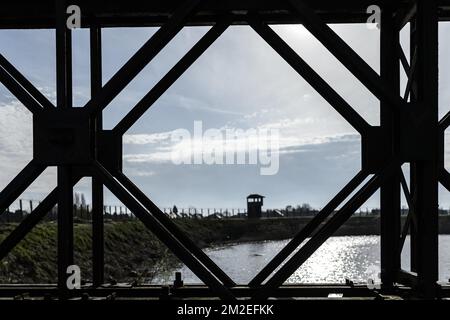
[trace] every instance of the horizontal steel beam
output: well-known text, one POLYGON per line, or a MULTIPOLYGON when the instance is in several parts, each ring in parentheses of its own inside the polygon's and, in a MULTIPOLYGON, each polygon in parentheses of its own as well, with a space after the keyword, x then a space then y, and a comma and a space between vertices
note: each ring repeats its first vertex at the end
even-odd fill
MULTIPOLYGON (((410 292, 412 288, 404 287, 399 287, 397 291, 387 291, 379 290, 375 291, 370 289, 365 285, 358 285, 356 284, 352 286, 339 284, 307 284, 303 285, 284 285, 274 291, 273 296, 279 298, 308 298, 312 297, 327 298, 331 294, 341 294, 345 297, 366 298, 375 298, 384 293, 389 294, 406 294, 410 292)), ((131 299, 136 298, 158 298, 164 296, 167 292, 167 286, 156 285, 136 286, 121 284, 116 286, 106 285, 102 287, 94 287, 87 285, 78 290, 74 290, 72 293, 74 297, 80 297, 87 294, 91 297, 106 297, 113 294, 118 298, 127 298, 131 299)), ((58 292, 55 285, 49 284, 45 285, 0 285, 0 297, 16 297, 24 294, 32 298, 58 296, 58 292)), ((214 291, 203 285, 184 285, 183 287, 177 288, 170 287, 170 295, 175 298, 210 298, 215 296, 214 291)), ((256 289, 245 286, 238 286, 230 289, 234 296, 241 298, 250 298, 256 293, 256 289)), ((442 291, 446 290, 445 286, 442 291)))
MULTIPOLYGON (((123 27, 140 25, 159 26, 165 23, 175 7, 180 3, 176 0, 160 0, 148 1, 130 0, 125 2, 118 0, 107 1, 103 0, 96 1, 74 0, 69 3, 80 6, 84 19, 82 19, 83 26, 90 27, 90 17, 96 18, 102 27, 123 27)), ((260 10, 266 14, 267 22, 286 23, 299 23, 298 19, 289 14, 288 6, 284 1, 274 0, 229 0, 225 1, 202 1, 198 15, 189 19, 188 23, 192 25, 211 25, 215 23, 217 16, 227 12, 245 12, 251 10, 260 10)), ((5 2, 0 13, 0 28, 53 28, 55 23, 53 18, 54 10, 54 0, 43 0, 38 3, 27 0, 21 0, 14 2, 5 2)), ((374 2, 366 0, 343 0, 338 3, 328 0, 321 0, 315 1, 307 0, 323 18, 330 22, 362 22, 367 19, 366 8, 374 2)))
MULTIPOLYGON (((83 15, 82 27, 90 27, 94 23, 91 19, 99 22, 101 27, 107 27, 160 26, 166 23, 174 8, 179 4, 179 0, 155 0, 151 1, 131 0, 126 1, 118 0, 99 0, 95 1, 81 0, 72 0, 69 4, 75 4, 80 6, 83 15)), ((213 25, 224 12, 233 12, 237 15, 232 24, 247 24, 242 15, 249 11, 259 10, 267 23, 273 24, 302 23, 301 19, 289 11, 289 7, 285 1, 273 0, 228 0, 226 1, 203 1, 196 16, 192 17, 187 21, 187 25, 213 25)), ((18 0, 2 3, 2 10, 0 14, 0 28, 18 29, 23 28, 54 28, 54 0, 42 0, 38 2, 29 0, 18 0)), ((381 2, 372 0, 303 0, 310 5, 323 21, 330 23, 363 23, 367 21, 368 15, 366 11, 367 7, 381 2)), ((414 0, 389 0, 406 14, 398 20, 401 27, 401 18, 408 17, 407 13, 414 0)), ((440 0, 440 21, 450 20, 450 12, 447 0, 440 0)))

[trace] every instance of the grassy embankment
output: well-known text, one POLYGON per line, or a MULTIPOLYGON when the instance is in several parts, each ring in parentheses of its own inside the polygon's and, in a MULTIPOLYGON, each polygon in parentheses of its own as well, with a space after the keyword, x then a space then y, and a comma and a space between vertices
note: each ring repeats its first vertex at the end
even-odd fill
MULTIPOLYGON (((163 268, 169 268, 175 266, 178 262, 164 245, 162 245, 138 220, 129 222, 110 222, 105 224, 105 271, 107 279, 114 279, 118 281, 133 281, 151 278, 154 273, 163 268)), ((48 283, 56 281, 56 244, 57 240, 56 223, 52 222, 40 223, 5 259, 0 262, 0 283, 48 283)), ((264 239, 269 240, 288 238, 295 232, 294 227, 286 229, 287 224, 275 221, 258 222, 223 220, 190 220, 177 220, 180 227, 201 247, 228 242, 237 241, 260 240, 264 239)), ((74 226, 75 264, 81 267, 83 278, 88 280, 91 273, 91 225, 86 223, 79 223, 74 226)), ((14 229, 15 224, 0 225, 0 242, 14 229)))

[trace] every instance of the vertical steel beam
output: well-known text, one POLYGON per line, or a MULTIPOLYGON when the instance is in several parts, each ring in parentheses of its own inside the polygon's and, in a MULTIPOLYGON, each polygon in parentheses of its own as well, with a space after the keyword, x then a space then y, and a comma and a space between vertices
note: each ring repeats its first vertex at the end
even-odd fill
MULTIPOLYGON (((67 276, 67 267, 73 264, 73 196, 72 173, 70 166, 58 166, 57 174, 58 192, 58 286, 61 291, 65 291, 67 276)), ((57 108, 72 108, 72 83, 71 32, 66 26, 66 10, 65 1, 56 0, 56 69, 57 75, 56 79, 57 103, 57 108)))
POLYGON ((413 174, 415 180, 414 191, 414 206, 417 217, 417 232, 414 236, 413 248, 415 268, 418 274, 420 294, 428 299, 436 296, 436 292, 438 276, 438 176, 439 172, 438 141, 438 21, 436 0, 417 1, 417 11, 415 27, 415 31, 412 36, 417 46, 417 63, 414 78, 417 102, 424 113, 422 120, 426 128, 424 133, 428 139, 431 152, 426 154, 426 160, 414 161, 413 174))
MULTIPOLYGON (((397 273, 400 269, 400 252, 399 248, 400 236, 400 216, 401 212, 400 193, 400 170, 396 170, 389 179, 384 182, 380 189, 381 253, 381 281, 384 286, 389 287, 395 283, 397 273)), ((380 41, 380 72, 381 79, 386 87, 390 89, 393 96, 398 95, 400 90, 400 64, 397 54, 399 43, 399 32, 396 27, 393 14, 394 10, 391 3, 386 3, 382 10, 381 20, 380 41)), ((398 127, 394 124, 399 123, 399 116, 398 112, 394 112, 388 100, 383 98, 380 102, 380 123, 381 127, 385 132, 388 138, 386 151, 389 158, 393 157, 397 153, 398 127)))
MULTIPOLYGON (((412 224, 410 231, 410 263, 412 272, 417 272, 417 238, 417 224, 412 224)), ((417 188, 417 176, 416 163, 411 161, 410 166, 410 189, 411 197, 413 201, 413 206, 417 202, 416 198, 417 188)), ((417 48, 416 27, 417 25, 415 17, 410 23, 410 62, 413 58, 412 52, 416 52, 417 56, 417 48)), ((409 79, 412 89, 417 92, 417 76, 413 75, 411 79, 409 79)), ((410 95, 410 101, 412 104, 417 103, 418 98, 417 100, 416 96, 410 95)), ((417 222, 417 213, 415 211, 411 213, 417 222)))
MULTIPOLYGON (((103 284, 104 280, 104 219, 103 215, 104 203, 103 184, 95 175, 92 179, 92 230, 93 282, 93 286, 99 286, 103 284)), ((101 29, 97 26, 91 26, 90 31, 90 35, 91 91, 91 97, 94 97, 99 92, 102 87, 102 60, 101 37, 101 29)), ((103 125, 102 112, 99 112, 93 121, 94 125, 94 132, 93 137, 97 136, 93 144, 95 149, 94 154, 98 157, 98 151, 96 143, 98 140, 98 134, 103 125)))

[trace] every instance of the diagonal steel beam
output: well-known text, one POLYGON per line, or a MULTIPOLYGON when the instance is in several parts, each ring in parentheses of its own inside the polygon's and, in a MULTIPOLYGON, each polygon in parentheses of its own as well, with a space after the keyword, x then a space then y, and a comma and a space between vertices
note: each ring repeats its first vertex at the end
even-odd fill
POLYGON ((407 101, 410 95, 415 96, 415 94, 413 88, 414 79, 414 75, 416 71, 417 59, 417 47, 414 52, 412 62, 407 74, 408 78, 408 79, 403 99, 407 101))
POLYGON ((400 43, 399 43, 397 47, 398 47, 398 53, 400 61, 404 71, 407 75, 410 73, 410 66, 404 51, 400 43))
POLYGON ((229 26, 229 22, 227 18, 226 21, 219 22, 208 31, 188 52, 151 90, 136 104, 133 108, 116 126, 113 130, 123 135, 160 97, 164 94, 205 51, 218 39, 229 26))
POLYGON ((439 128, 442 132, 446 130, 450 125, 450 111, 440 120, 439 124, 439 128))
POLYGON ((341 116, 361 134, 367 132, 370 126, 329 84, 316 72, 274 31, 266 24, 260 21, 255 17, 249 17, 249 24, 285 61, 317 91, 341 116))
POLYGON ((450 173, 444 168, 443 167, 440 171, 440 178, 439 180, 443 187, 444 186, 450 193, 450 173))
POLYGON ((30 94, 26 89, 22 87, 14 77, 2 67, 0 65, 0 82, 28 109, 31 113, 36 114, 42 111, 42 107, 38 103, 30 94))
POLYGON ((31 160, 19 174, 6 186, 0 194, 0 215, 10 206, 12 202, 18 198, 42 173, 47 167, 37 164, 34 160, 31 160))
POLYGON ((404 106, 404 102, 399 95, 393 94, 383 83, 380 77, 368 64, 325 23, 320 18, 317 14, 306 5, 304 1, 294 0, 288 0, 288 1, 302 20, 304 27, 313 35, 363 84, 371 92, 380 100, 384 99, 395 109, 399 110, 404 106))
POLYGON ((400 170, 400 181, 404 194, 405 197, 409 208, 412 209, 414 205, 413 202, 412 196, 411 194, 404 175, 403 170, 400 170))
POLYGON ((393 161, 380 173, 371 178, 324 226, 318 230, 308 242, 285 263, 261 288, 253 299, 265 299, 270 297, 272 291, 280 286, 322 245, 352 216, 354 212, 370 198, 379 188, 383 182, 392 172, 395 165, 393 161))
POLYGON ((412 197, 409 189, 404 175, 403 170, 400 169, 400 180, 403 192, 405 197, 408 204, 409 209, 407 217, 402 229, 401 238, 400 240, 399 251, 401 253, 404 247, 405 241, 412 223, 413 228, 416 223, 417 223, 416 220, 414 210, 414 205, 412 197))
POLYGON ((397 15, 396 23, 397 27, 397 30, 402 30, 413 18, 416 14, 417 10, 417 4, 413 3, 405 10, 397 15))
POLYGON ((31 82, 7 60, 4 56, 0 54, 0 66, 14 78, 19 85, 23 87, 34 100, 38 102, 42 108, 53 108, 54 106, 31 82))
POLYGON ((32 213, 28 214, 22 222, 0 243, 0 261, 21 241, 25 238, 25 237, 45 216, 56 204, 58 195, 58 191, 56 187, 47 197, 47 198, 38 205, 32 213))
POLYGON ((193 13, 201 0, 185 0, 182 5, 178 8, 165 25, 164 25, 153 35, 103 87, 96 96, 91 99, 85 106, 90 114, 97 113, 105 108, 138 74, 175 36, 183 27, 188 17, 193 13))
POLYGON ((249 282, 249 287, 255 287, 261 285, 265 279, 271 275, 307 238, 311 236, 314 231, 319 227, 354 190, 367 178, 368 174, 362 171, 360 171, 321 211, 316 215, 312 219, 277 255, 249 282))
POLYGON ((175 223, 163 212, 131 181, 121 172, 116 172, 116 179, 129 191, 131 195, 135 197, 157 220, 162 225, 176 238, 206 267, 223 283, 228 287, 233 287, 236 285, 232 279, 205 254, 175 223))
POLYGON ((208 286, 217 293, 220 298, 228 300, 234 299, 233 295, 203 264, 199 262, 185 246, 181 243, 142 206, 121 184, 117 182, 111 174, 97 162, 93 162, 93 167, 94 173, 115 196, 130 209, 137 218, 141 220, 148 229, 162 242, 192 271, 208 286))
MULTIPOLYGON (((56 187, 30 214, 28 214, 22 222, 0 243, 0 261, 21 241, 25 238, 28 233, 44 218, 57 203, 58 199, 58 187, 56 187)), ((79 178, 74 181, 73 186, 80 180, 79 178)))

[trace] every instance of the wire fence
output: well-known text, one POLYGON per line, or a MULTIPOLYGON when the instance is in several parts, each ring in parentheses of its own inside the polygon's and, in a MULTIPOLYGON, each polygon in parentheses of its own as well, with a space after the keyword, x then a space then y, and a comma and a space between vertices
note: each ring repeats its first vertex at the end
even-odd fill
MULTIPOLYGON (((163 207, 159 209, 172 219, 232 219, 247 218, 247 209, 243 208, 196 208, 192 207, 186 208, 179 208, 175 207, 163 207)), ((19 199, 15 204, 2 213, 0 213, 0 222, 20 222, 40 204, 40 201, 25 199, 19 199)), ((262 218, 279 218, 310 217, 314 216, 320 211, 315 209, 293 208, 289 206, 285 209, 269 209, 262 212, 262 218)), ((105 220, 121 221, 137 219, 127 207, 120 205, 104 205, 103 212, 105 220)), ((92 220, 92 206, 88 204, 74 204, 73 210, 73 214, 75 221, 88 221, 92 220)), ((379 216, 381 210, 377 209, 360 209, 353 215, 362 217, 365 216, 379 216)), ((44 219, 46 221, 53 221, 57 219, 57 205, 50 210, 44 219)), ((450 215, 450 210, 440 208, 439 215, 450 215)), ((407 208, 402 208, 401 215, 406 216, 409 211, 407 208)))
MULTIPOLYGON (((192 219, 215 218, 219 219, 224 218, 244 218, 247 214, 247 209, 239 208, 189 208, 163 207, 159 209, 172 219, 192 219)), ((0 222, 18 222, 22 221, 24 217, 31 213, 40 203, 40 201, 25 199, 19 199, 10 207, 4 212, 0 214, 0 222)), ((120 205, 105 205, 103 208, 104 219, 116 221, 132 220, 136 218, 127 207, 120 205)), ((92 220, 92 206, 88 204, 74 204, 73 209, 73 215, 75 220, 92 220)), ((50 221, 56 220, 58 210, 56 205, 50 211, 43 220, 50 221)))

